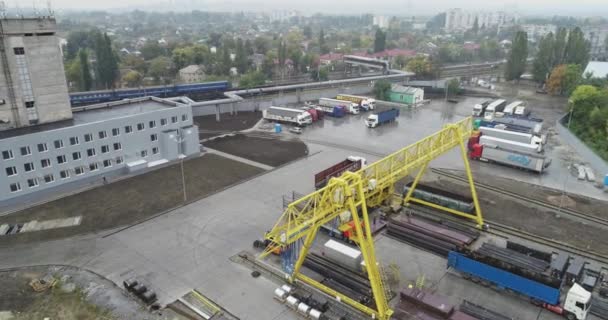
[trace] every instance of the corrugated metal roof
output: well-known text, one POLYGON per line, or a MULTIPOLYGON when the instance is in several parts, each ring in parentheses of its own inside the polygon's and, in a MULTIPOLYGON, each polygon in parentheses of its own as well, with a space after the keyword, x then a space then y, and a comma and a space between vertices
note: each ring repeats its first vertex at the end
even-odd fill
POLYGON ((413 87, 407 87, 393 84, 391 87, 391 91, 394 92, 409 94, 414 94, 417 92, 423 91, 422 89, 413 87))

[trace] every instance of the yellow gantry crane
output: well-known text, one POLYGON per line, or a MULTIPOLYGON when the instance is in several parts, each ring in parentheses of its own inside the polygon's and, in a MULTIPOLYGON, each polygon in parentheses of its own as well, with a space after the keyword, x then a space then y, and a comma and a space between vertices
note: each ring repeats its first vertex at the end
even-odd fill
POLYGON ((472 133, 472 118, 468 117, 456 123, 447 125, 441 130, 378 161, 356 172, 346 172, 338 178, 332 178, 325 187, 293 202, 287 207, 274 227, 264 236, 270 243, 260 257, 264 257, 303 240, 302 246, 289 279, 291 282, 302 281, 347 304, 369 315, 374 319, 388 320, 394 312, 389 307, 384 284, 381 277, 375 252, 368 214, 367 207, 377 207, 393 197, 395 183, 418 170, 414 182, 405 197, 404 203, 414 202, 448 212, 475 221, 480 228, 484 224, 467 156, 465 141, 472 133), (375 309, 364 305, 355 300, 304 275, 300 271, 306 257, 321 226, 345 214, 351 216, 355 227, 355 241, 360 247, 365 263, 375 303, 375 309), (467 213, 437 205, 412 197, 412 193, 431 161, 459 145, 474 204, 474 214, 467 213))

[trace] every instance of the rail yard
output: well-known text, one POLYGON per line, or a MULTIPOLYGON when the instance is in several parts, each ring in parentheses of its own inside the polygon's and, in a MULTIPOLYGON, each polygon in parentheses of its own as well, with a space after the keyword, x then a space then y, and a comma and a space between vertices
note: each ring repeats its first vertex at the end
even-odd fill
MULTIPOLYGON (((478 138, 508 129, 499 126, 487 131, 488 124, 471 116, 475 106, 489 99, 463 97, 457 104, 436 100, 415 108, 400 108, 385 121, 383 113, 395 107, 374 101, 349 97, 346 110, 336 110, 329 100, 317 109, 316 102, 278 106, 276 115, 240 113, 229 119, 225 128, 221 122, 205 127, 200 119, 202 145, 214 152, 256 164, 263 172, 216 193, 122 229, 40 243, 34 247, 16 244, 15 250, 0 252, 2 268, 36 264, 69 264, 103 275, 139 300, 141 284, 154 293, 157 307, 172 309, 185 319, 558 319, 606 319, 608 256, 607 218, 604 213, 606 195, 591 182, 578 180, 568 165, 582 162, 567 151, 554 135, 553 123, 564 110, 550 110, 548 103, 524 92, 516 98, 526 100, 533 115, 544 118, 543 156, 553 160, 541 173, 479 159, 471 154, 477 144, 489 149, 487 140, 478 138), (306 144, 306 150, 277 143, 300 140, 306 144), (287 131, 293 126, 303 126, 300 135, 287 131), (365 125, 375 113, 377 126, 365 125), (306 154, 302 157, 290 158, 290 153, 306 154), (268 118, 252 125, 260 117, 268 118)), ((515 139, 527 139, 525 133, 514 135, 515 139)), ((161 316, 154 310, 151 317, 161 316)))

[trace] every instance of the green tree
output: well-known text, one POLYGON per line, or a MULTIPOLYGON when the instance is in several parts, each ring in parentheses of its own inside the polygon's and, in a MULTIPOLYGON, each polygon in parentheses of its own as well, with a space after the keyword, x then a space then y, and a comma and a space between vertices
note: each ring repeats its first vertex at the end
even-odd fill
POLYGON ((547 82, 547 88, 550 93, 556 95, 570 95, 582 80, 581 77, 582 70, 580 66, 575 64, 565 65, 562 64, 554 68, 547 82))
POLYGON ((311 73, 311 77, 313 80, 314 81, 327 81, 329 78, 329 71, 327 67, 320 67, 311 73))
POLYGON ((373 92, 376 99, 381 100, 388 101, 390 98, 391 83, 387 80, 382 79, 384 80, 379 80, 374 83, 373 92))
POLYGON ((400 55, 396 57, 394 63, 396 68, 401 69, 403 69, 407 64, 408 60, 404 55, 400 55))
POLYGON ((381 52, 385 50, 386 46, 386 33, 384 33, 379 27, 376 31, 374 41, 374 52, 381 52))
POLYGON ((165 82, 170 73, 169 73, 171 66, 171 60, 166 57, 158 57, 150 61, 150 65, 148 71, 149 76, 153 77, 157 83, 161 82, 165 82))
POLYGON ((128 55, 123 58, 121 62, 122 64, 122 68, 126 68, 135 70, 141 73, 141 74, 145 74, 147 70, 147 65, 144 59, 140 57, 133 55, 128 55))
POLYGON ((157 41, 151 40, 147 40, 144 44, 140 51, 142 56, 145 60, 151 60, 155 58, 160 56, 165 55, 166 52, 165 49, 160 46, 157 41))
POLYGON ((258 71, 254 71, 246 74, 242 75, 239 81, 239 87, 244 88, 252 88, 258 86, 264 85, 266 80, 264 73, 258 71))
POLYGON ((92 47, 91 39, 89 33, 85 31, 73 31, 68 34, 65 55, 66 60, 70 60, 76 58, 77 55, 80 49, 84 48, 88 48, 92 47))
POLYGON ((533 71, 532 73, 535 80, 539 82, 544 83, 548 77, 553 67, 552 63, 553 63, 555 40, 553 34, 549 33, 544 37, 540 40, 539 47, 537 54, 533 63, 533 71))
POLYGON ((563 62, 567 64, 577 64, 581 66, 586 66, 590 58, 589 53, 590 47, 588 42, 585 38, 583 33, 579 27, 575 27, 577 28, 572 29, 568 35, 568 38, 565 49, 563 62))
POLYGON ((272 78, 275 64, 274 63, 276 56, 273 52, 268 52, 265 56, 264 60, 262 64, 262 68, 261 68, 264 75, 268 78, 272 78))
POLYGON ((479 55, 481 59, 491 61, 493 61, 501 58, 501 49, 499 44, 496 40, 492 39, 486 39, 481 42, 480 45, 479 55))
POLYGON ((511 51, 508 58, 505 70, 505 79, 509 81, 512 80, 518 80, 524 72, 526 67, 528 50, 527 47, 527 33, 522 31, 518 31, 515 35, 512 45, 511 51))
POLYGON ((97 81, 102 88, 113 88, 118 74, 118 65, 117 58, 113 51, 111 39, 106 34, 102 34, 98 32, 95 35, 95 54, 97 63, 96 67, 97 81))
POLYGON ((564 56, 565 52, 568 33, 567 29, 562 27, 563 28, 559 28, 556 34, 555 39, 553 51, 553 58, 552 67, 562 64, 564 61, 564 56))
POLYGON ((185 47, 181 47, 183 48, 177 48, 172 51, 172 55, 171 58, 175 70, 179 70, 191 64, 192 64, 193 60, 192 52, 189 48, 185 47))
POLYGON ((220 75, 229 75, 231 67, 232 67, 232 60, 230 56, 230 52, 228 48, 224 47, 222 50, 222 57, 219 70, 220 70, 220 75))
POLYGON ((240 74, 244 74, 248 71, 250 64, 247 52, 246 51, 243 41, 239 38, 237 41, 236 51, 235 62, 237 69, 240 74))
POLYGON ((434 76, 433 75, 433 67, 429 58, 425 56, 419 55, 414 58, 410 59, 406 66, 406 70, 415 73, 417 78, 421 78, 422 79, 434 76))
POLYGON ((81 74, 80 63, 79 59, 75 58, 70 60, 65 63, 65 70, 66 78, 71 89, 72 88, 76 87, 76 90, 81 90, 81 74))
POLYGON ((447 83, 447 89, 448 95, 460 94, 461 89, 460 87, 460 83, 459 79, 455 78, 451 78, 447 83))
POLYGON ((319 39, 319 43, 320 53, 322 54, 326 54, 330 52, 328 45, 327 47, 324 31, 323 29, 320 30, 319 39))
POLYGON ((265 54, 270 50, 271 46, 271 40, 268 38, 264 36, 260 36, 260 37, 255 38, 253 45, 254 49, 256 53, 265 54))
POLYGON ((131 87, 131 88, 140 86, 143 78, 141 74, 138 72, 134 70, 130 70, 122 77, 122 81, 128 86, 126 87, 131 87))
POLYGON ((87 91, 91 90, 92 86, 92 79, 90 71, 87 51, 84 49, 80 49, 78 53, 79 62, 80 76, 79 86, 80 91, 87 91))
POLYGON ((310 25, 306 25, 303 30, 303 33, 304 37, 308 40, 312 39, 312 29, 310 25))
POLYGON ((473 24, 472 31, 474 35, 477 35, 479 31, 479 24, 478 17, 475 17, 474 23, 473 24))

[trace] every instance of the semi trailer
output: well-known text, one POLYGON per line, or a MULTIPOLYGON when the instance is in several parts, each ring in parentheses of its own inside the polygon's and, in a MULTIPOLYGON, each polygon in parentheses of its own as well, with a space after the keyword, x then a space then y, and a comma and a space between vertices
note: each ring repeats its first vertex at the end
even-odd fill
POLYGON ((491 120, 495 118, 497 113, 502 113, 506 105, 506 100, 502 99, 499 99, 494 101, 489 105, 488 105, 484 113, 484 119, 489 120, 491 120))
POLYGON ((545 143, 546 137, 540 137, 533 134, 513 131, 503 129, 494 127, 495 128, 485 127, 479 127, 479 131, 485 136, 488 136, 502 139, 516 142, 538 146, 542 148, 542 145, 545 143))
POLYGON ((399 114, 399 109, 392 109, 369 115, 365 123, 369 128, 374 128, 387 123, 395 121, 399 114))
POLYGON ((358 114, 360 109, 359 105, 358 104, 353 102, 334 99, 324 98, 320 98, 319 101, 319 105, 327 107, 332 107, 343 106, 345 107, 347 112, 351 114, 358 114))
POLYGON ((366 166, 367 162, 365 158, 356 156, 349 156, 348 158, 322 171, 317 173, 314 177, 315 181, 315 188, 318 189, 323 188, 329 181, 333 177, 337 177, 341 176, 344 172, 349 171, 354 172, 366 166))
POLYGON ((306 111, 301 109, 297 109, 280 107, 270 107, 263 111, 263 118, 270 121, 281 122, 293 124, 298 126, 302 126, 307 125, 312 123, 312 118, 310 114, 306 111))
POLYGON ((319 105, 315 106, 315 109, 321 112, 325 115, 332 117, 340 118, 345 116, 346 112, 346 108, 343 106, 324 106, 319 105))
POLYGON ((338 100, 349 101, 357 104, 365 111, 374 110, 375 108, 375 99, 363 96, 359 96, 346 94, 340 94, 335 98, 338 100))
POLYGON ((470 145, 469 157, 470 159, 496 163, 514 167, 539 173, 543 173, 548 168, 552 160, 539 153, 529 153, 506 149, 500 146, 475 143, 470 145))
POLYGON ((509 116, 505 116, 501 118, 494 119, 494 122, 501 124, 510 125, 514 125, 532 128, 532 129, 535 134, 539 134, 543 128, 543 119, 527 117, 509 116))
POLYGON ((448 255, 448 267, 449 267, 461 273, 467 278, 477 281, 488 282, 502 289, 508 289, 516 293, 529 298, 534 302, 550 311, 554 312, 563 316, 569 320, 582 320, 586 319, 591 303, 591 293, 575 282, 566 293, 565 297, 561 297, 561 286, 552 286, 506 270, 497 266, 488 264, 461 253, 452 251, 448 255))

